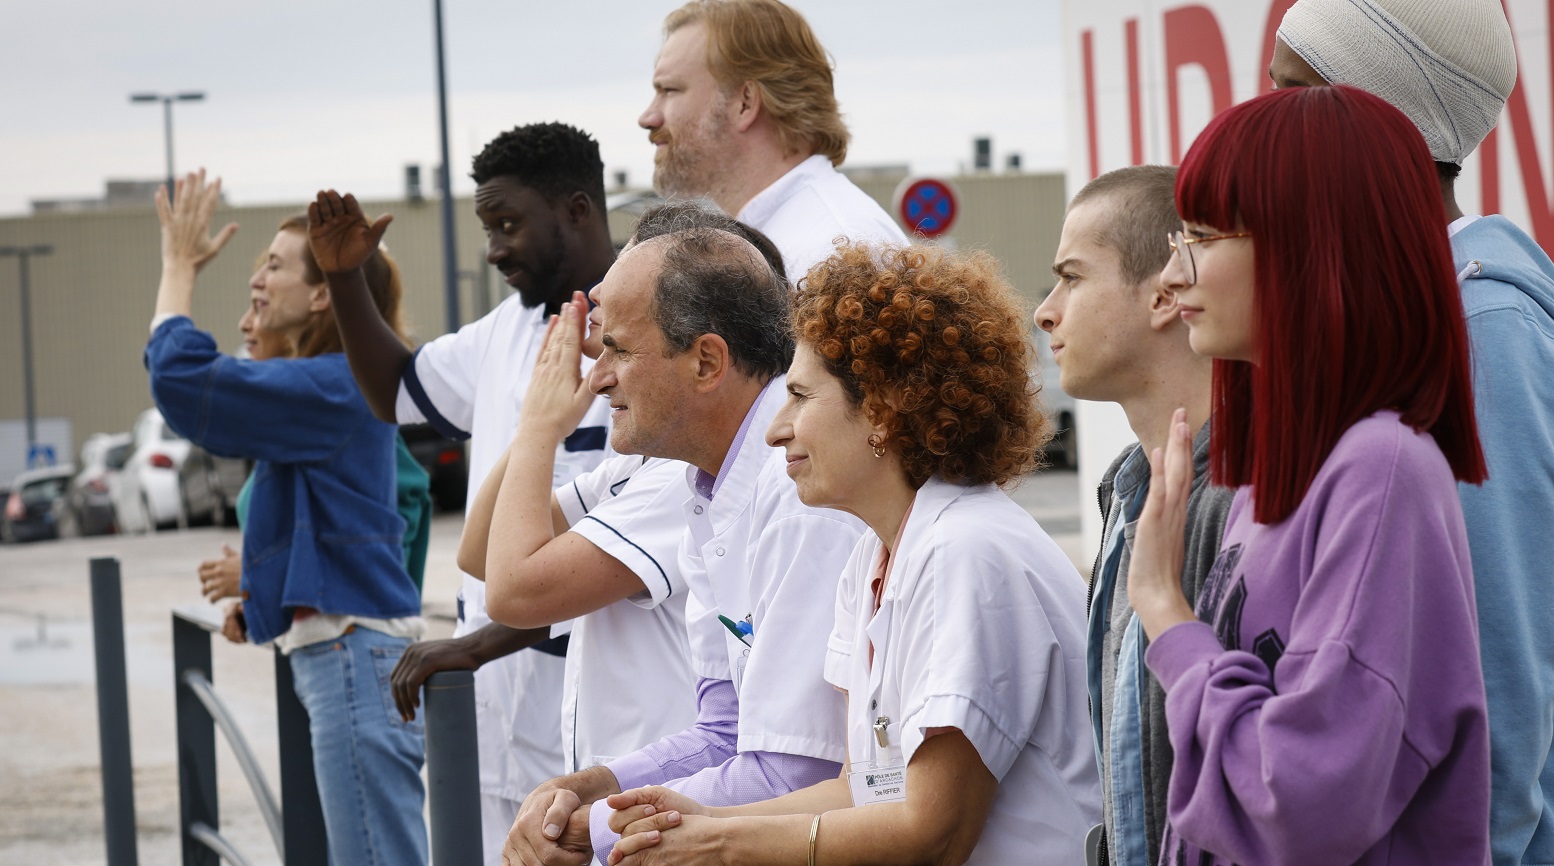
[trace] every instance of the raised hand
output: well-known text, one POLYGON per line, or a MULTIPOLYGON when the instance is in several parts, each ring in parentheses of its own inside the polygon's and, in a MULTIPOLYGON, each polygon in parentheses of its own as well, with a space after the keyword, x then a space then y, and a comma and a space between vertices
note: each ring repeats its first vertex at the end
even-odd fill
POLYGON ((351 271, 361 267, 376 251, 383 235, 393 218, 391 214, 384 214, 372 222, 368 221, 354 196, 348 193, 343 196, 332 190, 318 192, 315 202, 308 205, 308 227, 310 248, 319 267, 326 275, 351 271))
POLYGON ((519 430, 558 443, 571 433, 581 421, 595 397, 581 372, 582 347, 587 309, 576 301, 563 304, 560 314, 551 319, 523 401, 518 422, 519 430))
POLYGON ((207 184, 205 170, 201 169, 177 180, 173 202, 169 201, 166 187, 159 187, 154 197, 161 230, 161 246, 164 269, 187 269, 191 276, 217 255, 239 228, 236 223, 229 223, 214 236, 210 236, 210 223, 216 206, 220 201, 221 179, 217 178, 207 184))
POLYGON ((1130 604, 1138 614, 1148 637, 1153 640, 1172 625, 1196 619, 1181 589, 1187 507, 1193 476, 1192 434, 1186 422, 1186 410, 1178 409, 1173 415, 1165 449, 1155 449, 1150 456, 1151 476, 1149 492, 1138 525, 1129 566, 1128 591, 1130 604))

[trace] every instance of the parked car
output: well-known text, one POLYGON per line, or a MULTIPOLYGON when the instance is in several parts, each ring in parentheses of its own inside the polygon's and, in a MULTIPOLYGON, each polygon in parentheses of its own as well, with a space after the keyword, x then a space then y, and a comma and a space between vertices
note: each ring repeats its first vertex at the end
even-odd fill
POLYGON ((179 484, 186 520, 190 523, 209 523, 220 526, 236 525, 236 504, 238 495, 250 472, 250 462, 242 458, 219 457, 210 453, 198 445, 191 444, 186 457, 179 471, 179 484))
POLYGON ((401 425, 400 432, 412 454, 430 476, 430 489, 435 506, 442 511, 461 511, 465 506, 469 482, 467 455, 464 443, 443 436, 428 424, 401 425))
POLYGON ((21 473, 13 480, 0 523, 0 541, 10 543, 59 538, 58 515, 65 508, 64 499, 66 491, 75 470, 71 463, 21 473))
POLYGON ((59 532, 62 536, 107 534, 116 531, 117 524, 113 492, 119 483, 119 476, 130 454, 132 441, 129 433, 108 434, 101 433, 91 436, 82 446, 79 464, 80 470, 70 482, 66 495, 66 508, 60 516, 59 532))
POLYGON ((190 443, 167 426, 159 411, 153 408, 141 413, 132 429, 132 449, 121 475, 114 499, 116 512, 121 530, 127 532, 149 532, 156 528, 188 524, 178 483, 178 473, 189 452, 190 443))
POLYGON ((1060 385, 1060 371, 1053 357, 1050 345, 1050 334, 1038 328, 1034 333, 1042 403, 1052 420, 1055 433, 1046 446, 1046 456, 1051 466, 1061 468, 1074 468, 1078 466, 1078 440, 1076 428, 1076 400, 1064 392, 1060 385))

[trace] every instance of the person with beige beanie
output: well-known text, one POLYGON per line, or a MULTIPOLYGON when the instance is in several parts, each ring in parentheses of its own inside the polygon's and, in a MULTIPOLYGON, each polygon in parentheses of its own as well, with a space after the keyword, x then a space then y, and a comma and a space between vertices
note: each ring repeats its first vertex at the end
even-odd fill
POLYGON ((1490 474, 1482 488, 1463 484, 1459 490, 1470 542, 1491 733, 1491 841, 1494 866, 1547 866, 1554 863, 1554 586, 1548 565, 1554 558, 1554 406, 1554 264, 1532 238, 1504 217, 1463 215, 1453 189, 1462 163, 1493 129, 1517 79, 1513 37, 1500 0, 1298 0, 1282 21, 1269 74, 1276 87, 1349 84, 1372 92, 1399 108, 1419 128, 1437 165, 1471 341, 1477 423, 1490 474))

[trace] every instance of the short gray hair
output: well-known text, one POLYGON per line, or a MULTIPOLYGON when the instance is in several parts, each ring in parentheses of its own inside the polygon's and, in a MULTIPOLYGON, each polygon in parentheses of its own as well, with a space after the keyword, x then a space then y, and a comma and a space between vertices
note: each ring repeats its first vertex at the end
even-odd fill
POLYGON ((639 244, 657 237, 696 228, 718 229, 738 235, 753 246, 782 279, 788 279, 780 251, 764 233, 731 217, 706 200, 680 198, 669 200, 648 209, 641 215, 632 236, 634 242, 639 244))
POLYGON ((748 241, 731 232, 712 228, 692 228, 661 236, 665 248, 654 289, 651 312, 663 335, 670 354, 682 353, 704 334, 717 334, 727 343, 735 369, 764 382, 788 370, 795 348, 789 323, 793 295, 788 285, 748 241))

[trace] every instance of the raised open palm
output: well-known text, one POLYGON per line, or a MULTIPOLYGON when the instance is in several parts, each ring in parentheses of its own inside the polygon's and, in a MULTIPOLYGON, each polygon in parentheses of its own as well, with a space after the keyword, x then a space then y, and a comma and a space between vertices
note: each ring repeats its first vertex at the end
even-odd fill
POLYGON ((315 202, 308 205, 308 229, 310 246, 319 268, 326 274, 348 272, 360 267, 376 252, 380 241, 393 217, 387 213, 369 223, 354 196, 348 193, 343 196, 332 190, 318 192, 315 202))

